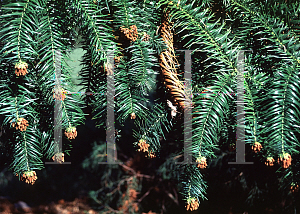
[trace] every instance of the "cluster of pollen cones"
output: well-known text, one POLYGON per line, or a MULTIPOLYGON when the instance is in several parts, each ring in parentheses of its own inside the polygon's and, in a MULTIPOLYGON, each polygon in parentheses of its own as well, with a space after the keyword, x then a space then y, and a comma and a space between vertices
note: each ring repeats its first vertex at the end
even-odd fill
POLYGON ((66 135, 68 139, 75 139, 75 138, 77 135, 76 127, 68 127, 65 131, 65 135, 66 135))
MULTIPOLYGON (((146 143, 146 140, 142 139, 140 139, 138 145, 138 146, 141 148, 137 150, 140 151, 145 152, 149 152, 148 153, 148 157, 152 158, 156 157, 156 156, 153 151, 149 151, 148 149, 150 145, 146 143)), ((147 156, 147 155, 145 156, 146 158, 147 156)))
POLYGON ((187 212, 188 210, 193 211, 198 209, 199 205, 199 203, 197 199, 193 198, 189 200, 188 201, 188 205, 187 203, 186 208, 187 212))
POLYGON ((290 154, 286 153, 284 153, 280 155, 278 159, 278 164, 282 164, 280 165, 284 168, 288 168, 291 164, 292 159, 290 154))
POLYGON ((139 140, 138 146, 139 144, 140 148, 140 149, 137 150, 140 151, 147 152, 148 150, 148 148, 150 145, 146 143, 146 140, 143 139, 139 140))
POLYGON ((64 163, 64 153, 59 153, 55 154, 52 158, 52 160, 61 164, 63 161, 64 163))
MULTIPOLYGON (((26 183, 31 184, 33 185, 37 179, 37 176, 35 171, 27 171, 26 173, 25 171, 21 177, 21 181, 24 181, 24 179, 26 183)), ((15 175, 18 176, 18 174, 15 175)))
POLYGON ((66 99, 66 94, 67 92, 62 88, 59 90, 55 89, 54 91, 56 92, 53 94, 53 97, 54 99, 64 101, 65 97, 66 99))
POLYGON ((131 119, 136 119, 136 116, 134 112, 132 112, 131 115, 131 119))
POLYGON ((130 29, 126 28, 120 27, 120 31, 125 35, 125 37, 131 41, 133 41, 133 42, 137 40, 138 34, 137 28, 136 25, 132 25, 131 27, 130 25, 130 29))
POLYGON ((293 181, 291 184, 290 190, 292 193, 297 192, 298 192, 299 188, 299 185, 294 183, 293 181))
POLYGON ((26 119, 22 118, 18 118, 17 121, 17 123, 13 122, 11 121, 13 120, 9 121, 13 123, 11 123, 12 127, 16 127, 17 131, 19 129, 21 131, 26 131, 27 127, 28 125, 29 127, 28 121, 26 119))
POLYGON ((273 157, 267 157, 267 160, 265 161, 265 165, 270 166, 274 166, 275 161, 273 157))
MULTIPOLYGON (((279 164, 284 168, 288 168, 291 164, 292 159, 290 154, 286 153, 282 154, 281 154, 278 159, 278 164, 279 164)), ((270 166, 274 166, 275 160, 273 157, 267 157, 266 162, 265 160, 265 165, 270 166)))
POLYGON ((260 151, 261 151, 262 147, 262 146, 259 142, 255 142, 253 146, 252 144, 252 150, 256 153, 260 151))
MULTIPOLYGON (((278 160, 277 162, 284 168, 288 168, 291 164, 292 160, 291 155, 288 153, 284 153, 279 155, 278 160)), ((259 142, 255 142, 252 146, 252 150, 256 153, 262 150, 262 146, 259 142)), ((265 160, 265 165, 270 166, 274 166, 275 161, 273 157, 267 157, 266 162, 265 160)))
POLYGON ((24 76, 28 73, 27 68, 28 68, 28 64, 26 62, 20 61, 16 63, 15 66, 15 74, 18 76, 22 75, 24 76))
POLYGON ((203 169, 207 167, 207 165, 206 158, 204 157, 199 157, 201 158, 197 158, 196 161, 196 162, 200 164, 197 164, 197 167, 201 169, 203 169))

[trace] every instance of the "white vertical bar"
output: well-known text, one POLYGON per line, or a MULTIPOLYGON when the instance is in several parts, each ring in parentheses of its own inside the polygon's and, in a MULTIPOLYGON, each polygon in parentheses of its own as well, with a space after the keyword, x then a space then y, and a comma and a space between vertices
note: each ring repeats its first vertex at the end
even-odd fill
MULTIPOLYGON (((55 154, 63 152, 62 151, 62 106, 61 108, 62 101, 57 99, 55 99, 54 114, 54 152, 55 154)), ((61 80, 61 51, 59 50, 55 50, 55 85, 54 92, 58 91, 60 95, 61 93, 62 95, 61 80)), ((59 163, 55 161, 56 162, 45 162, 45 164, 71 164, 71 162, 65 162, 59 163)))
POLYGON ((106 133, 107 153, 107 162, 98 162, 98 164, 114 164, 123 163, 121 162, 116 162, 117 158, 117 153, 115 141, 115 129, 114 122, 115 124, 114 100, 115 94, 114 73, 114 49, 112 50, 107 51, 107 67, 109 71, 107 71, 107 94, 106 92, 107 100, 107 119, 106 123, 107 129, 106 133))
POLYGON ((191 55, 192 51, 190 50, 178 50, 180 51, 184 51, 185 53, 185 65, 184 70, 185 68, 184 77, 185 81, 184 82, 184 93, 185 97, 184 108, 184 161, 182 162, 174 162, 177 164, 188 164, 192 163, 192 153, 190 152, 192 147, 192 101, 191 103, 192 97, 192 77, 191 68, 192 62, 191 55))
POLYGON ((238 52, 237 65, 238 72, 237 77, 237 131, 236 152, 236 162, 228 162, 228 164, 255 164, 252 162, 246 162, 245 159, 245 112, 244 110, 245 106, 244 97, 244 93, 245 89, 244 84, 245 79, 244 78, 244 50, 242 50, 238 52))

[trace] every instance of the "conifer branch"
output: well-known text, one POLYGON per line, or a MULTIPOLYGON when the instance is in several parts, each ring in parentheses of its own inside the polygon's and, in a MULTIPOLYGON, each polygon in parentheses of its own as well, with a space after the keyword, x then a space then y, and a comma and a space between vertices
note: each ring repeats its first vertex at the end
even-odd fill
POLYGON ((24 14, 26 9, 29 2, 29 0, 27 0, 27 3, 26 3, 23 11, 22 14, 20 22, 19 30, 17 31, 19 31, 18 36, 18 40, 17 38, 18 42, 17 46, 18 48, 18 55, 19 61, 21 61, 20 52, 20 38, 21 30, 23 19, 24 14))

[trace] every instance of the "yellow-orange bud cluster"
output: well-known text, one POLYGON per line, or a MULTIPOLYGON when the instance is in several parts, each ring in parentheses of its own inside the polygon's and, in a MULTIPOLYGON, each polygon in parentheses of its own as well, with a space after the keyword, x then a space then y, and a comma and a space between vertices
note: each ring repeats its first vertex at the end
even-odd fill
POLYGON ((11 123, 12 127, 16 127, 17 131, 19 129, 21 131, 26 131, 27 127, 28 125, 29 127, 28 121, 26 119, 22 118, 18 118, 17 121, 17 123, 13 122, 11 121, 13 120, 9 121, 13 123, 11 123))
POLYGON ((120 27, 120 31, 125 35, 125 37, 131 41, 133 41, 133 42, 137 40, 138 34, 137 28, 136 25, 132 25, 131 27, 130 25, 130 29, 126 28, 120 27))
MULTIPOLYGON (((36 172, 34 171, 27 171, 26 173, 25 171, 21 177, 21 181, 24 181, 24 179, 26 183, 31 184, 33 185, 37 179, 36 172)), ((18 174, 15 175, 18 176, 18 174)))
POLYGON ((186 207, 187 212, 188 210, 193 211, 198 209, 199 205, 198 200, 194 198, 192 198, 188 200, 188 205, 187 203, 186 207))
POLYGON ((157 157, 156 156, 154 152, 153 151, 149 151, 151 152, 148 152, 148 157, 153 158, 157 157))
POLYGON ((59 153, 55 154, 52 158, 52 160, 61 164, 63 161, 64 163, 64 153, 59 153))
POLYGON ((55 93, 53 94, 53 98, 57 99, 55 100, 60 100, 64 101, 65 97, 66 99, 66 93, 67 93, 62 87, 59 91, 59 89, 55 89, 55 93))
POLYGON ((28 68, 28 64, 26 62, 20 61, 21 62, 17 62, 15 65, 15 74, 18 76, 22 75, 24 76, 28 73, 27 68, 28 68))
POLYGON ((252 144, 252 150, 256 153, 260 151, 261 151, 262 147, 262 146, 259 142, 255 142, 253 146, 252 144))
POLYGON ((131 119, 136 119, 136 116, 134 112, 132 112, 131 115, 131 119))
POLYGON ((292 193, 297 192, 298 192, 299 188, 299 185, 294 183, 293 181, 291 184, 291 185, 290 189, 292 193))
POLYGON ((140 139, 138 144, 140 147, 141 148, 137 150, 140 151, 147 152, 148 151, 148 147, 151 146, 145 142, 147 141, 143 139, 140 139))
POLYGON ((69 127, 65 130, 65 134, 68 138, 69 139, 75 139, 75 138, 77 135, 76 127, 69 127))
POLYGON ((280 164, 281 162, 281 166, 284 168, 288 168, 291 164, 292 159, 290 154, 286 153, 283 153, 283 155, 282 153, 278 159, 278 163, 280 164))
POLYGON ((274 166, 274 163, 275 161, 273 157, 267 157, 266 161, 265 162, 266 165, 269 166, 274 166))
POLYGON ((201 169, 203 169, 207 167, 207 165, 206 158, 204 157, 199 157, 201 158, 197 158, 196 161, 196 162, 200 164, 197 164, 197 167, 201 169))

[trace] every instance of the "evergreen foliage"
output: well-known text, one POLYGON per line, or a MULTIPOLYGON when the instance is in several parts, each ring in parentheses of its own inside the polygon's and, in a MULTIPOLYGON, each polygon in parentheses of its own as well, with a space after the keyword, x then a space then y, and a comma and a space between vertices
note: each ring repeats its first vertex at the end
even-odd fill
MULTIPOLYGON (((43 157, 49 159, 61 152, 68 153, 71 146, 71 140, 61 151, 54 139, 54 99, 61 100, 62 114, 61 120, 62 128, 68 137, 78 135, 75 128, 84 123, 87 107, 92 107, 93 117, 99 128, 105 129, 107 108, 114 108, 115 112, 116 126, 122 127, 130 121, 134 121, 133 136, 136 142, 124 142, 133 144, 139 151, 143 150, 150 159, 165 158, 160 155, 161 143, 168 143, 168 138, 172 133, 183 134, 183 118, 185 111, 182 100, 191 101, 193 134, 191 149, 186 151, 180 146, 165 159, 157 174, 165 178, 177 180, 183 200, 187 203, 186 209, 195 210, 206 198, 207 183, 203 172, 204 168, 220 158, 217 153, 226 146, 234 145, 236 140, 236 108, 238 76, 243 75, 244 80, 246 146, 254 148, 251 156, 257 157, 271 167, 272 157, 279 166, 283 191, 299 184, 299 166, 300 90, 299 86, 300 58, 300 2, 296 1, 216 0, 181 0, 177 1, 167 0, 142 1, 120 0, 113 1, 81 0, 54 1, 50 0, 28 0, 16 1, 2 0, 0 5, 0 104, 1 126, 8 130, 1 137, 2 143, 1 156, 13 152, 8 162, 12 171, 32 185, 36 179, 31 172, 44 169, 43 157), (73 94, 75 86, 70 79, 71 69, 66 61, 69 57, 69 52, 79 35, 83 37, 82 48, 86 51, 82 59, 83 69, 79 72, 81 92, 93 92, 94 96, 73 94), (183 87, 184 60, 176 50, 187 49, 192 50, 192 84, 193 100, 189 99, 183 87), (245 73, 240 73, 237 62, 238 52, 245 50, 245 73), (183 160, 184 152, 191 152, 193 164, 174 164, 176 158, 183 160), (61 87, 67 93, 64 98, 61 90, 55 98, 56 81, 60 81, 61 87), (107 104, 107 96, 114 96, 115 102, 113 106, 107 104), (29 127, 23 129, 19 118, 24 118, 28 123, 29 127), (108 80, 114 82, 115 88, 108 89, 108 80), (168 166, 172 173, 166 173, 168 166), (114 94, 106 93, 114 89, 114 94), (59 71, 61 76, 54 76, 59 71), (167 100, 171 100, 172 105, 168 104, 167 100)), ((104 145, 95 145, 93 156, 104 149, 104 145)), ((178 144, 183 145, 183 137, 176 139, 178 144)), ((138 188, 135 179, 129 184, 138 188)), ((96 201, 98 195, 94 192, 92 196, 96 201)), ((130 213, 138 212, 132 208, 130 213)))

